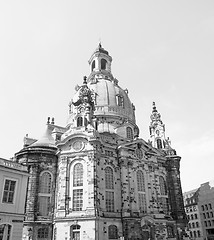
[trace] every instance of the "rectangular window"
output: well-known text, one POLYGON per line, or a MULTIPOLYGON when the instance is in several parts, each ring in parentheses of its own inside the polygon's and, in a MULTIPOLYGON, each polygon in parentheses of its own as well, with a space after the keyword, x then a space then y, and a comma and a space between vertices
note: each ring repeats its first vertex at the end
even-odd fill
POLYGON ((74 233, 73 231, 73 240, 80 240, 80 232, 79 231, 75 231, 74 233))
POLYGON ((39 196, 39 215, 42 216, 48 216, 51 209, 50 208, 50 197, 46 196, 39 196))
POLYGON ((82 211, 83 203, 83 189, 75 189, 77 190, 73 190, 73 211, 82 211))
POLYGON ((106 191, 106 211, 109 212, 114 212, 114 192, 110 192, 106 191))
POLYGON ((160 205, 164 213, 168 213, 169 209, 168 204, 168 198, 162 197, 159 198, 160 205))
POLYGON ((44 228, 39 228, 38 231, 37 238, 42 240, 43 239, 47 239, 48 237, 48 228, 46 227, 42 227, 44 228))
POLYGON ((2 202, 5 203, 13 203, 15 190, 16 181, 11 180, 7 179, 5 181, 3 196, 2 202))
POLYGON ((146 196, 146 195, 142 193, 138 193, 139 208, 141 212, 145 212, 143 213, 147 212, 146 196))
POLYGON ((0 225, 0 240, 6 239, 4 240, 9 240, 11 235, 11 225, 7 224, 4 224, 0 225))

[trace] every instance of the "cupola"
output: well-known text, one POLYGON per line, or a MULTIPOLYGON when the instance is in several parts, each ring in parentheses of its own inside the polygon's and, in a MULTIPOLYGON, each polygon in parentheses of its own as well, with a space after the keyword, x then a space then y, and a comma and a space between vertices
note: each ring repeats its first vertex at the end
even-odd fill
POLYGON ((111 66, 112 58, 113 57, 109 56, 108 50, 107 52, 102 46, 100 42, 98 46, 92 55, 88 62, 89 62, 90 69, 90 73, 95 72, 103 71, 107 71, 107 72, 111 73, 111 66))

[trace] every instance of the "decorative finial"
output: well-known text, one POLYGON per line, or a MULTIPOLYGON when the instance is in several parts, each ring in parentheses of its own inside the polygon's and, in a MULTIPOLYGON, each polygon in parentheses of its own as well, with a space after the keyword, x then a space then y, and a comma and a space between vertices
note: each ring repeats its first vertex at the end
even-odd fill
POLYGON ((50 117, 48 117, 47 124, 50 124, 50 117))
POLYGON ((54 118, 52 117, 51 125, 52 124, 54 124, 54 118))
POLYGON ((155 102, 153 102, 153 111, 151 112, 157 112, 156 105, 155 107, 155 102))
POLYGON ((101 39, 100 37, 99 40, 99 48, 102 48, 101 39))
POLYGON ((87 84, 87 77, 85 75, 83 78, 83 84, 87 84))

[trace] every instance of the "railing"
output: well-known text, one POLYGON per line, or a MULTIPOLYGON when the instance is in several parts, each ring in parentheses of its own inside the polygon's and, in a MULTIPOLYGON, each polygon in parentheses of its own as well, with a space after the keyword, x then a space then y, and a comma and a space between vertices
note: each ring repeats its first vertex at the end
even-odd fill
POLYGON ((27 167, 15 162, 9 160, 3 159, 0 158, 0 165, 4 166, 18 170, 25 171, 27 171, 27 167))

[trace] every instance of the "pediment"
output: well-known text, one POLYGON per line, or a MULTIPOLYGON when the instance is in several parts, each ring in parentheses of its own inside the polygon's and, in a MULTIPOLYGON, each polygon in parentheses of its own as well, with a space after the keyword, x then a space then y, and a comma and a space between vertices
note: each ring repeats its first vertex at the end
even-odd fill
POLYGON ((162 156, 164 155, 163 152, 155 148, 149 143, 142 139, 136 139, 134 141, 122 144, 119 147, 118 145, 118 149, 122 150, 123 148, 123 152, 125 151, 130 152, 134 152, 138 149, 140 149, 146 155, 148 155, 153 156, 151 155, 158 156, 162 156))

